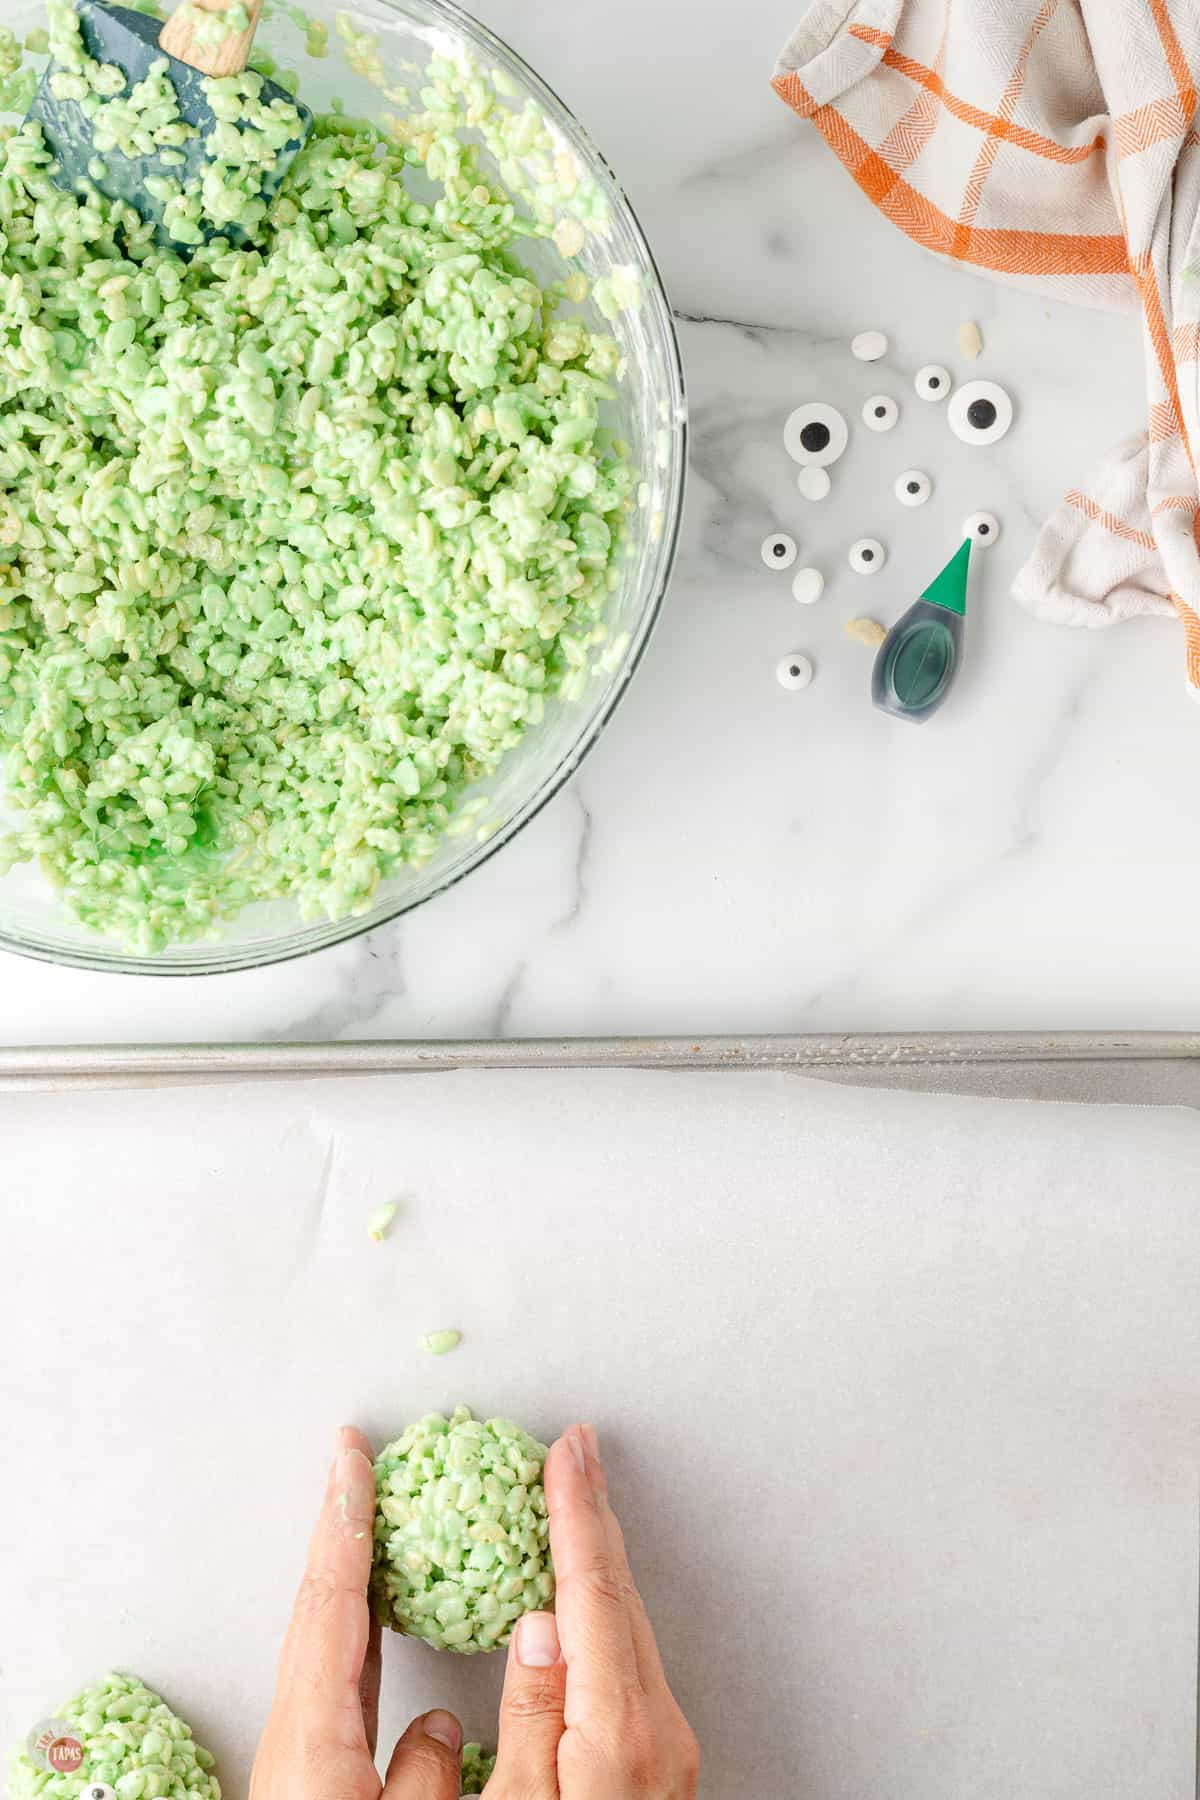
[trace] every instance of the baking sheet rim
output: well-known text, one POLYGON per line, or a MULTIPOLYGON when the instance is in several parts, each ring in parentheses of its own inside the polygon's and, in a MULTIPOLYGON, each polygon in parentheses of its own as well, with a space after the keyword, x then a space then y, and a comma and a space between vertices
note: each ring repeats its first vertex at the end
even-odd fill
POLYGON ((326 1043, 198 1043, 167 1045, 60 1045, 0 1047, 0 1091, 55 1091, 94 1087, 152 1087, 166 1083, 441 1072, 463 1069, 620 1069, 790 1072, 837 1082, 1012 1097, 1200 1105, 1200 1032, 1024 1032, 1006 1031, 708 1036, 547 1038, 519 1040, 373 1040, 326 1043))

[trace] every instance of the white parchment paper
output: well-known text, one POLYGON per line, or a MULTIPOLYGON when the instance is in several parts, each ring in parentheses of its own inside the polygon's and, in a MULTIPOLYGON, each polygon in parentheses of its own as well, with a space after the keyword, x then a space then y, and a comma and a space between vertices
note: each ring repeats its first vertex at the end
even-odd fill
MULTIPOLYGON (((706 1753, 705 1795, 825 1800, 1191 1799, 1194 1777, 1200 1440, 1200 1119, 1195 1115, 867 1094, 772 1075, 434 1075, 1 1101, 0 1359, 5 1453, 0 1492, 0 1732, 7 1747, 59 1700, 111 1665, 135 1671, 166 1693, 218 1755, 228 1794, 243 1797, 280 1636, 339 1422, 356 1421, 380 1440, 423 1411, 461 1400, 550 1436, 575 1417, 594 1417, 668 1666, 706 1753), (417 1338, 445 1326, 466 1334, 451 1358, 428 1359, 417 1338), (389 1198, 402 1207, 388 1243, 369 1242, 367 1216, 389 1198)), ((394 1637, 386 1643, 384 1736, 434 1702, 458 1708, 471 1734, 490 1736, 502 1659, 458 1659, 394 1637)))

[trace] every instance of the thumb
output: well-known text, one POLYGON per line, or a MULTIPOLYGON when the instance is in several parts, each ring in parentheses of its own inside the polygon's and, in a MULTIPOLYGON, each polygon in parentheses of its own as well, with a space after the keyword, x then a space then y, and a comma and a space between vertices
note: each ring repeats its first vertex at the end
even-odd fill
POLYGON ((459 1800, 461 1788, 461 1757, 463 1734, 458 1720, 446 1711, 434 1710, 414 1720, 397 1744, 391 1760, 381 1800, 459 1800))
POLYGON ((561 1653, 555 1615, 539 1611, 523 1616, 518 1623, 510 1648, 500 1713, 498 1758, 493 1778, 501 1792, 515 1792, 534 1800, 559 1800, 557 1756, 563 1734, 567 1669, 561 1653))

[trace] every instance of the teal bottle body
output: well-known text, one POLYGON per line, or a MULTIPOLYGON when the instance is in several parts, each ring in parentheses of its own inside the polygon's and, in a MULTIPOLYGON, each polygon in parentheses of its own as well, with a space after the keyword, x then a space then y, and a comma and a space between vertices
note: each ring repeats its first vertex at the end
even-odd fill
POLYGON ((923 598, 917 601, 892 628, 877 654, 872 676, 872 696, 875 707, 894 716, 920 724, 933 715, 947 698, 960 663, 964 628, 963 617, 923 598))
POLYGON ((889 631, 877 654, 872 676, 872 696, 875 707, 896 717, 920 724, 932 716, 947 699, 960 665, 963 645, 971 539, 967 539, 921 596, 889 631))

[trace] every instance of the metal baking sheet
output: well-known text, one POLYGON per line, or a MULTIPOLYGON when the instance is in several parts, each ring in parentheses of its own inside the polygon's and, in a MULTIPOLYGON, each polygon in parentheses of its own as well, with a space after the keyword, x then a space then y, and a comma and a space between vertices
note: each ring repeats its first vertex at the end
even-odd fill
MULTIPOLYGON (((1194 1790, 1200 1327, 1193 1291, 1200 1254, 1200 1125, 1184 1109, 1069 1107, 840 1087, 789 1074, 538 1069, 496 1070, 8 1096, 3 1110, 5 1250, 0 1298, 0 1412, 30 1471, 54 1467, 65 1443, 87 1478, 87 1506, 66 1483, 30 1507, 26 1481, 0 1488, 0 1539, 22 1545, 3 1606, 19 1656, 0 1683, 0 1743, 12 1741, 58 1697, 114 1662, 165 1688, 217 1755, 227 1790, 243 1798, 271 1679, 270 1620, 284 1617, 333 1425, 349 1414, 381 1441, 403 1420, 463 1398, 552 1432, 578 1406, 596 1416, 670 1668, 706 1748, 706 1795, 762 1799, 1183 1800, 1194 1790), (389 1247, 371 1245, 366 1224, 382 1201, 399 1203, 389 1247), (420 1352, 421 1333, 466 1328, 450 1362, 420 1352), (180 1625, 216 1582, 202 1640, 180 1625)), ((451 1705, 474 1736, 491 1735, 500 1668, 389 1643, 384 1742, 426 1705, 451 1705)))
POLYGON ((170 1083, 437 1072, 458 1069, 529 1069, 774 1070, 846 1084, 994 1097, 1157 1106, 1200 1106, 1200 1033, 1164 1032, 1060 1033, 914 1033, 727 1037, 595 1038, 494 1041, 385 1041, 321 1044, 0 1047, 0 1091, 53 1091, 89 1087, 148 1087, 170 1083))

